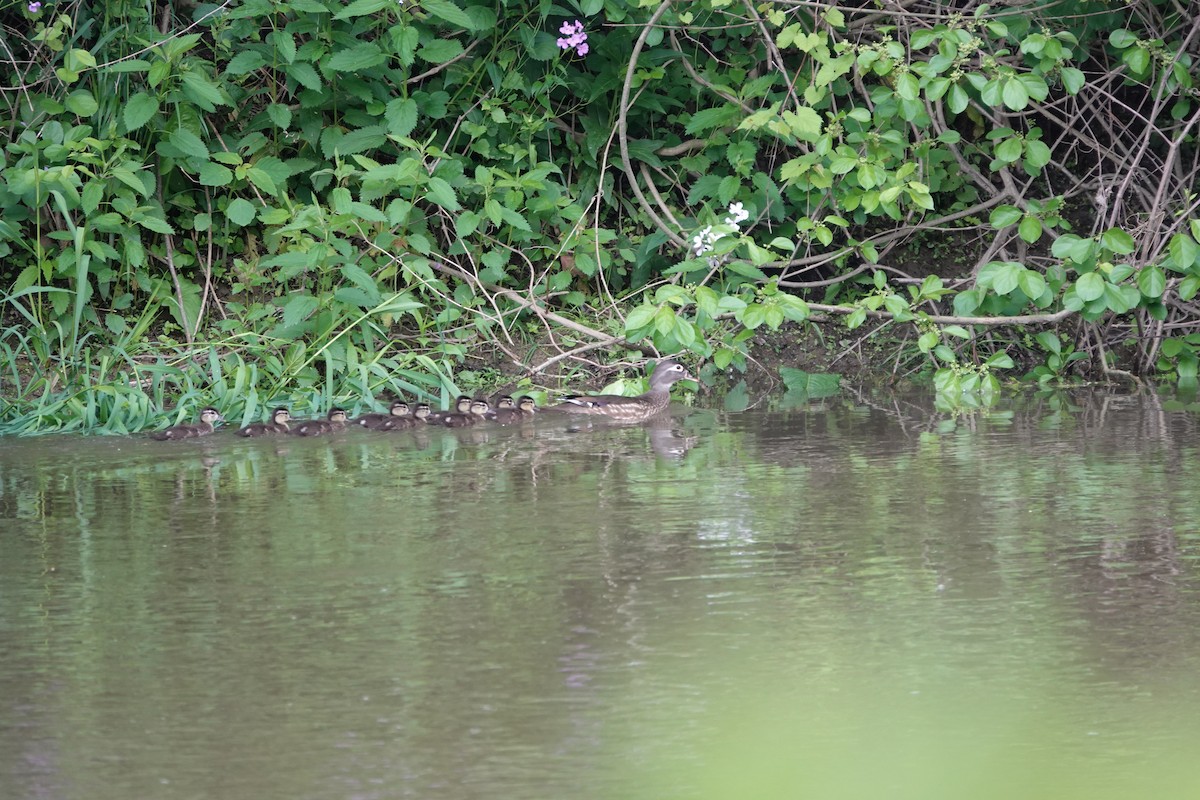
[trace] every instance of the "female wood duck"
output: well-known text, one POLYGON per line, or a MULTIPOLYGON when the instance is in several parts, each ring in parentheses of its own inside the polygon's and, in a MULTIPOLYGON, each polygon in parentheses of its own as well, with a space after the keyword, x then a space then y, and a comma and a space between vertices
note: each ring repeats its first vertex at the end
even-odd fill
POLYGON ((272 413, 271 422, 265 423, 255 423, 240 429, 236 432, 238 436, 251 437, 268 435, 285 434, 289 432, 290 413, 286 407, 278 407, 272 413))
POLYGON ((176 425, 163 430, 154 432, 150 434, 153 439, 160 440, 173 440, 198 437, 211 434, 215 429, 214 423, 223 419, 217 409, 213 407, 205 407, 200 414, 200 419, 198 423, 176 425))
POLYGON ((398 400, 392 403, 387 414, 375 413, 366 414, 356 419, 357 424, 372 430, 391 430, 399 423, 404 426, 412 425, 412 419, 410 406, 406 402, 398 400))
POLYGON ((515 405, 513 398, 509 396, 503 396, 498 401, 497 408, 490 413, 489 418, 502 425, 507 425, 515 423, 532 416, 537 408, 532 397, 521 397, 515 405))
POLYGON ((682 380, 696 380, 683 365, 671 360, 664 360, 657 364, 651 376, 649 390, 639 396, 603 395, 565 397, 562 403, 546 410, 606 417, 622 422, 637 423, 651 418, 667 409, 670 402, 670 387, 676 382, 682 380))
POLYGON ((347 414, 343 409, 335 408, 328 412, 326 419, 309 420, 290 428, 293 434, 301 436, 316 436, 343 431, 347 425, 347 414))

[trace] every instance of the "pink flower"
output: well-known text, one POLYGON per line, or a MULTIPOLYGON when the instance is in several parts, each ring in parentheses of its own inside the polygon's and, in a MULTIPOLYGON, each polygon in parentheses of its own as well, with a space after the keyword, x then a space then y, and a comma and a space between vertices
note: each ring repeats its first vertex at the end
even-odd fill
POLYGON ((587 42, 588 36, 581 21, 577 20, 573 22, 564 22, 559 31, 562 35, 557 41, 557 45, 560 49, 567 50, 574 49, 577 55, 584 56, 590 51, 587 42))
POLYGON ((36 0, 34 2, 30 2, 27 7, 28 11, 34 14, 38 13, 41 9, 42 3, 36 0))

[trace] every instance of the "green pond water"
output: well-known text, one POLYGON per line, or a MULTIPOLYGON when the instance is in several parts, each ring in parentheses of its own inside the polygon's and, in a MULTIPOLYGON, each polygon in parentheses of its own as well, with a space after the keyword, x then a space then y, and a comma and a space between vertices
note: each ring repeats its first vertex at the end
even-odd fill
POLYGON ((241 440, 225 431, 193 442, 58 437, 0 441, 0 797, 106 800, 237 798, 1173 798, 1200 798, 1200 429, 1195 413, 1166 410, 1156 398, 1089 395, 1067 410, 1029 399, 992 413, 951 418, 922 401, 844 397, 776 413, 697 410, 661 426, 574 430, 544 419, 525 427, 381 434, 357 430, 326 439, 241 440))

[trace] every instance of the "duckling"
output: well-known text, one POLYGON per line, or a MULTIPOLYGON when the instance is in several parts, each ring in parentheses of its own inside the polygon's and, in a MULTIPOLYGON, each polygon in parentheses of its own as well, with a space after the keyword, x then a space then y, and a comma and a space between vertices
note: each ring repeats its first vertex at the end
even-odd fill
POLYGON ((286 407, 278 407, 272 413, 271 422, 265 423, 255 423, 238 430, 237 435, 245 437, 253 437, 266 435, 285 434, 289 432, 290 413, 286 407))
POLYGON ((507 425, 515 423, 532 416, 536 408, 533 398, 529 397, 522 397, 514 407, 514 399, 509 396, 502 396, 498 402, 497 407, 491 414, 489 418, 502 425, 507 425))
POLYGON ((413 411, 413 418, 418 423, 428 423, 432 422, 431 417, 431 409, 428 403, 418 403, 413 411))
POLYGON ((302 436, 315 436, 338 432, 344 430, 347 424, 347 414, 343 409, 335 408, 329 411, 325 420, 308 420, 291 429, 292 434, 302 436))
POLYGON ((532 418, 538 411, 534 398, 529 396, 523 396, 518 401, 518 409, 524 418, 532 418))
POLYGON ((158 440, 173 440, 203 436, 210 434, 215 430, 214 423, 223 419, 217 409, 213 407, 205 407, 200 414, 200 422, 191 424, 182 424, 151 433, 151 438, 158 440))
POLYGON ((372 430, 391 430, 399 420, 411 420, 409 406, 406 402, 398 400, 392 403, 387 414, 374 413, 366 414, 356 420, 357 424, 372 430))
POLYGON ((480 401, 472 401, 470 397, 463 396, 458 399, 455 412, 445 414, 440 419, 440 424, 449 427, 469 427, 477 424, 483 419, 482 413, 476 410, 478 403, 482 403, 483 412, 486 412, 487 406, 486 402, 480 401))
MULTIPOLYGON (((375 426, 369 426, 372 430, 381 431, 397 431, 408 430, 424 421, 412 413, 406 403, 403 409, 393 409, 393 414, 375 426)), ((428 408, 426 404, 424 413, 428 415, 428 408)), ((420 404, 417 409, 420 410, 420 404)))
POLYGON ((446 420, 451 417, 470 415, 471 398, 462 394, 456 401, 454 411, 436 412, 432 412, 428 417, 428 421, 434 424, 446 425, 446 420))

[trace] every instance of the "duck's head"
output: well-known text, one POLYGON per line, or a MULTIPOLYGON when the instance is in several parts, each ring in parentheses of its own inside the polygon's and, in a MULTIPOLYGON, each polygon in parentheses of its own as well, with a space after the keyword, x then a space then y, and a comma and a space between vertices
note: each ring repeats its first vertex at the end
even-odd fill
POLYGON ((534 398, 529 396, 522 396, 518 402, 518 407, 520 411, 528 413, 536 412, 536 404, 534 398))
POLYGON ((472 401, 469 406, 470 413, 481 416, 486 415, 490 410, 490 405, 486 400, 478 399, 472 401))
POLYGON ((431 409, 428 403, 418 403, 415 408, 413 414, 417 419, 424 420, 430 416, 431 409))
POLYGON ((497 404, 497 409, 510 409, 514 408, 514 402, 512 397, 506 395, 499 398, 497 404))
POLYGON ((659 362, 655 367, 650 379, 651 389, 664 389, 681 380, 696 380, 683 365, 671 360, 665 360, 659 362))
POLYGON ((223 418, 217 409, 213 407, 205 407, 200 414, 200 420, 203 422, 211 425, 217 421, 221 421, 223 418))
POLYGON ((332 422, 343 423, 347 421, 347 413, 344 409, 338 408, 334 408, 329 411, 327 416, 328 420, 332 422))
POLYGON ((397 401, 392 403, 389 410, 391 415, 401 417, 408 416, 410 413, 410 407, 405 401, 397 401))
POLYGON ((272 419, 275 424, 286 424, 291 419, 289 410, 285 407, 278 407, 272 413, 272 419))
POLYGON ((464 414, 469 413, 471 409, 472 400, 469 396, 464 395, 457 397, 456 406, 456 412, 464 414))

